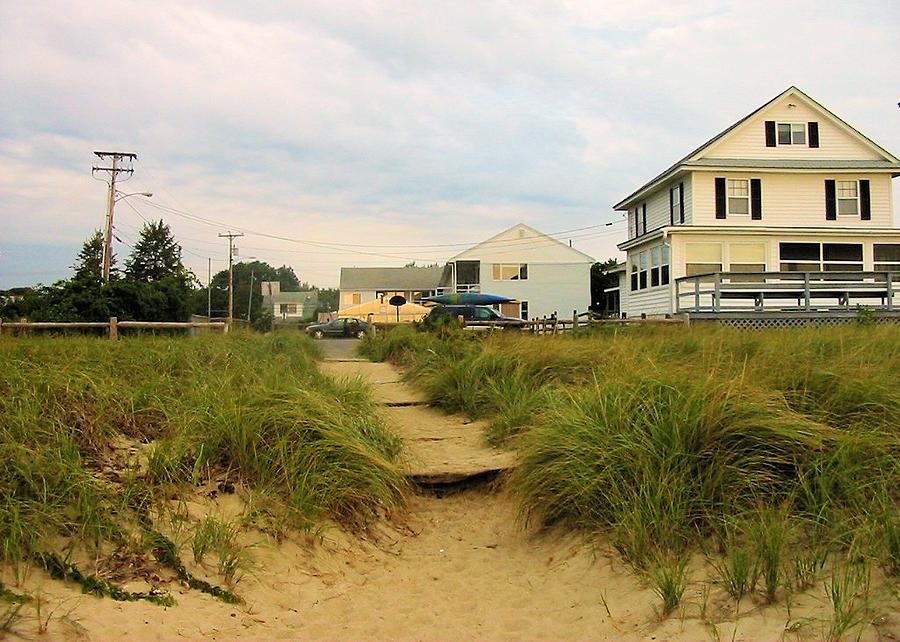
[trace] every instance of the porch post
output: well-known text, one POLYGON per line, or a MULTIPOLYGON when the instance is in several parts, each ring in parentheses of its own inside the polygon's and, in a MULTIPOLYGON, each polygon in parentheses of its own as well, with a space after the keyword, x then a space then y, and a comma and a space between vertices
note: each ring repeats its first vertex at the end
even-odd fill
POLYGON ((805 271, 804 276, 804 305, 805 311, 810 311, 810 273, 805 271))
POLYGON ((886 282, 887 308, 889 311, 893 310, 893 293, 892 272, 887 270, 886 282))
POLYGON ((694 311, 700 312, 700 283, 699 278, 695 276, 694 279, 694 296, 695 302, 694 311))
POLYGON ((714 276, 714 286, 713 311, 717 313, 720 311, 721 283, 721 272, 717 272, 714 276))

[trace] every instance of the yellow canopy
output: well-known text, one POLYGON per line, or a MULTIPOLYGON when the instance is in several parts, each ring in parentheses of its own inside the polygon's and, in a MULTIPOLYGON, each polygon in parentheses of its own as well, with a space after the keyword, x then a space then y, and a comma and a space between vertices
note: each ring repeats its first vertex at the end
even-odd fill
MULTIPOLYGON (((396 323, 398 319, 397 314, 397 308, 379 299, 374 300, 340 309, 337 313, 337 318, 358 318, 362 320, 370 320, 369 314, 373 315, 370 319, 375 322, 388 323, 396 323)), ((431 310, 423 306, 413 303, 407 303, 399 307, 399 321, 407 323, 421 320, 431 310)))

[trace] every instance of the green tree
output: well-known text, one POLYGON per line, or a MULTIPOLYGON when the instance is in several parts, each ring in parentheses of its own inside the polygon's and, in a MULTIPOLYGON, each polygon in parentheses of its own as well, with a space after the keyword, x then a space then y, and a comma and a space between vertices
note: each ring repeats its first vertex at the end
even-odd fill
POLYGON ((604 310, 605 303, 603 295, 606 289, 618 286, 618 276, 609 274, 609 270, 617 266, 619 262, 614 258, 610 258, 603 262, 594 263, 591 267, 590 276, 591 302, 590 309, 596 312, 600 312, 604 310))
MULTIPOLYGON (((300 282, 292 267, 283 265, 277 268, 263 261, 254 261, 235 263, 233 267, 234 307, 234 317, 241 319, 248 319, 256 326, 265 328, 265 321, 261 320, 262 310, 262 295, 261 282, 279 282, 281 291, 287 292, 313 289, 308 284, 300 282), (253 293, 251 298, 251 281, 253 293)), ((228 269, 215 273, 211 281, 211 299, 212 317, 227 317, 228 269)), ((202 288, 196 292, 194 300, 194 312, 205 316, 207 309, 207 288, 202 288)))
POLYGON ((318 290, 318 312, 328 312, 337 311, 339 308, 339 290, 334 288, 324 288, 318 290))
POLYGON ((182 250, 166 224, 161 220, 144 225, 126 263, 123 278, 112 284, 116 301, 116 307, 121 317, 150 321, 186 321, 190 315, 196 278, 182 263, 182 250))

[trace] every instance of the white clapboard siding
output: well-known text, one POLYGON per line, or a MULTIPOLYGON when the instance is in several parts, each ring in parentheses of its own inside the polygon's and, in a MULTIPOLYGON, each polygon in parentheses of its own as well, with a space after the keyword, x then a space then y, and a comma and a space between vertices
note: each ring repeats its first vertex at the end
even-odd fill
POLYGON ((673 312, 672 296, 673 291, 669 285, 629 292, 622 302, 623 308, 629 318, 636 318, 643 314, 654 316, 669 314, 673 312))
POLYGON ((693 225, 738 226, 843 227, 850 226, 864 228, 891 227, 893 223, 891 177, 887 174, 852 174, 840 173, 826 174, 746 172, 693 172, 693 225), (762 195, 762 220, 751 220, 749 216, 730 216, 725 219, 715 219, 715 180, 716 176, 728 178, 760 178, 762 195), (846 180, 869 179, 870 185, 871 220, 864 221, 858 216, 838 216, 836 220, 829 221, 825 219, 825 179, 846 180))
MULTIPOLYGON (((647 232, 655 230, 670 225, 670 213, 669 190, 680 182, 684 184, 685 218, 685 226, 692 223, 692 179, 690 173, 677 180, 662 186, 647 199, 639 203, 638 208, 645 203, 647 207, 647 232)), ((629 214, 629 238, 634 238, 636 235, 634 227, 634 206, 629 214)), ((675 218, 675 224, 679 226, 680 214, 676 207, 675 218)), ((639 210, 637 216, 641 215, 639 210)))
POLYGON ((831 159, 854 160, 882 160, 884 157, 843 127, 836 124, 818 110, 814 109, 796 94, 789 94, 751 118, 732 132, 703 152, 702 158, 763 159, 831 159), (820 147, 811 149, 808 145, 766 147, 765 132, 765 121, 799 123, 818 122, 820 147))
POLYGON ((520 301, 528 301, 529 317, 533 319, 551 315, 555 312, 562 318, 571 318, 573 310, 586 311, 590 303, 590 263, 528 263, 528 278, 524 280, 493 280, 491 263, 481 263, 481 287, 483 292, 510 297, 520 301))

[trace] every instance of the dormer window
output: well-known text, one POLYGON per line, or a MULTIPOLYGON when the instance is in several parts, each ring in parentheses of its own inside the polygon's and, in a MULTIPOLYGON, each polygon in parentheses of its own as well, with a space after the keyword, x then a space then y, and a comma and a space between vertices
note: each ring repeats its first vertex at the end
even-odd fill
POLYGON ((779 146, 786 145, 801 145, 806 146, 807 142, 806 131, 806 123, 777 123, 777 142, 779 146))

